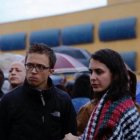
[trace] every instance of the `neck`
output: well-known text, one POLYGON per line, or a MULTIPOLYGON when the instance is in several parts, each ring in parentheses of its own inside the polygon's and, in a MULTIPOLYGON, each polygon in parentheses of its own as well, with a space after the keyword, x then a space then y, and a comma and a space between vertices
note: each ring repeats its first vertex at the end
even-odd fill
POLYGON ((98 100, 99 101, 102 97, 108 90, 105 90, 101 92, 94 92, 94 96, 93 96, 95 100, 98 100))

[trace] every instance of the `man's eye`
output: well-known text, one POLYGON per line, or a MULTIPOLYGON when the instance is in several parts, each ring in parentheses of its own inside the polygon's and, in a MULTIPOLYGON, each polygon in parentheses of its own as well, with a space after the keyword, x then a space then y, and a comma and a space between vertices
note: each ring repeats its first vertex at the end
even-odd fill
POLYGON ((14 68, 11 68, 9 71, 9 73, 13 72, 14 70, 14 68))
POLYGON ((35 65, 38 67, 36 68, 43 70, 44 68, 44 66, 40 64, 35 65))
POLYGON ((23 70, 17 69, 16 70, 17 72, 21 72, 23 70))
POLYGON ((34 66, 31 64, 26 65, 30 68, 32 68, 34 66))
POLYGON ((29 63, 25 65, 27 66, 26 67, 30 69, 34 67, 34 65, 30 63, 29 63))

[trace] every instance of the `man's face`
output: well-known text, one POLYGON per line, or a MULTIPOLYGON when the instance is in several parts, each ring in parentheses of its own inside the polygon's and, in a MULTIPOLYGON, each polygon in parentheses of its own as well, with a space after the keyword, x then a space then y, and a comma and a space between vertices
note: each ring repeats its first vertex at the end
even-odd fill
POLYGON ((95 93, 102 92, 105 90, 107 90, 110 85, 111 85, 112 79, 112 74, 107 66, 102 63, 99 61, 92 59, 90 61, 89 68, 91 72, 90 79, 93 90, 95 93))
POLYGON ((12 87, 15 87, 23 83, 25 78, 26 73, 25 69, 24 64, 23 64, 19 62, 15 63, 14 63, 10 66, 9 73, 9 77, 8 78, 10 83, 12 87))
POLYGON ((52 71, 49 67, 49 60, 48 56, 44 55, 46 54, 31 53, 29 54, 28 55, 28 56, 26 60, 26 77, 29 84, 34 87, 40 89, 45 89, 47 88, 47 84, 48 78, 52 72, 52 71), (40 70, 41 69, 43 70, 40 70))

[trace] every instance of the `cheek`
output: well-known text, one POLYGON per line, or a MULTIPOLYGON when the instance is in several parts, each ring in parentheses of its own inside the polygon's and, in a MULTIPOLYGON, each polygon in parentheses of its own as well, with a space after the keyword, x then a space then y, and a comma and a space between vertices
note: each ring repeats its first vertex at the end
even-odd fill
POLYGON ((102 78, 101 82, 102 80, 102 85, 104 85, 106 87, 110 86, 112 81, 110 77, 106 77, 102 78))
POLYGON ((27 73, 21 73, 20 75, 22 78, 23 80, 25 78, 26 74, 27 73))
POLYGON ((23 76, 19 79, 22 81, 26 80, 25 79, 25 74, 24 76, 22 75, 23 76))
POLYGON ((47 78, 49 75, 49 73, 42 73, 42 75, 41 73, 39 77, 42 79, 47 79, 47 78))

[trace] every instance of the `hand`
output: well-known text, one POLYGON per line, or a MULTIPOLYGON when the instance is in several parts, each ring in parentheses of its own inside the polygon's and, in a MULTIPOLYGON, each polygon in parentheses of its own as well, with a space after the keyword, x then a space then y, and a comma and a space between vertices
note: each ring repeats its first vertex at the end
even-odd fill
POLYGON ((78 137, 71 134, 72 133, 67 133, 69 134, 66 134, 63 140, 78 140, 78 137))

